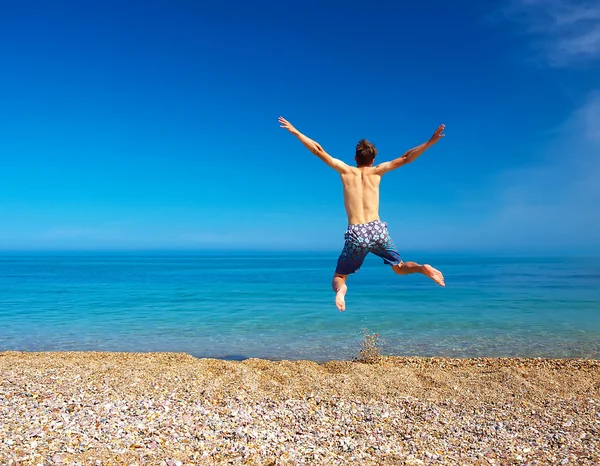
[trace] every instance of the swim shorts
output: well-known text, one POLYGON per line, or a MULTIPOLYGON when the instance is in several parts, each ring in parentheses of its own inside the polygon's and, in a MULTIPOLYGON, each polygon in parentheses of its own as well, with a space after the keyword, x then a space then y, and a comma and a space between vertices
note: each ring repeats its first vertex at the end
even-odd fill
POLYGON ((366 256, 370 252, 382 258, 385 264, 393 266, 401 263, 401 258, 395 247, 393 242, 389 234, 386 223, 379 220, 375 220, 365 224, 350 224, 345 235, 345 244, 342 252, 338 260, 335 274, 347 275, 356 272, 361 266, 366 256))

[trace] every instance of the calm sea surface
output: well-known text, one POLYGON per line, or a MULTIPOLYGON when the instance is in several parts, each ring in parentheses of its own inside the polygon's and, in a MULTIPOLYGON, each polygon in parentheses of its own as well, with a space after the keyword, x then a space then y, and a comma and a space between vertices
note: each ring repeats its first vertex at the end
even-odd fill
POLYGON ((0 255, 0 350, 184 351, 195 356, 240 359, 250 357, 317 360, 350 359, 358 354, 363 329, 378 333, 385 340, 384 353, 396 355, 483 356, 583 357, 600 359, 600 260, 577 258, 532 259, 434 256, 421 256, 410 259, 430 263, 444 272, 447 288, 441 288, 423 276, 397 276, 377 258, 370 255, 361 270, 349 279, 346 313, 341 313, 335 308, 330 283, 337 253, 250 253, 231 252, 194 254, 0 255))

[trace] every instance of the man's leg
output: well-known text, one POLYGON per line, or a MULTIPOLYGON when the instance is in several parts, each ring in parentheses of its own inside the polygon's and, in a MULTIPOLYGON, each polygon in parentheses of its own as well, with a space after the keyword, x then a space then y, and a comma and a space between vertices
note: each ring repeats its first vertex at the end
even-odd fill
POLYGON ((344 275, 336 273, 334 276, 332 283, 332 287, 336 295, 335 299, 335 303, 337 307, 341 312, 345 312, 345 297, 347 290, 346 280, 349 275, 344 275))
POLYGON ((348 275, 358 271, 368 253, 368 249, 365 245, 365 241, 361 237, 361 230, 362 225, 349 225, 348 230, 345 235, 345 241, 343 250, 338 259, 332 282, 332 287, 336 294, 335 301, 336 306, 341 312, 345 311, 345 296, 347 292, 347 287, 346 282, 348 275))
POLYGON ((401 257, 396 248, 390 236, 385 222, 378 222, 375 226, 375 236, 371 248, 372 252, 382 258, 386 264, 391 265, 394 272, 400 275, 405 275, 415 273, 420 273, 426 275, 440 285, 445 287, 444 278, 441 272, 427 264, 421 265, 414 262, 402 262, 401 257))
POLYGON ((404 275, 416 273, 420 273, 430 278, 441 286, 445 286, 444 277, 440 271, 427 264, 423 265, 418 264, 414 262, 401 262, 400 264, 392 266, 394 272, 400 275, 404 275))

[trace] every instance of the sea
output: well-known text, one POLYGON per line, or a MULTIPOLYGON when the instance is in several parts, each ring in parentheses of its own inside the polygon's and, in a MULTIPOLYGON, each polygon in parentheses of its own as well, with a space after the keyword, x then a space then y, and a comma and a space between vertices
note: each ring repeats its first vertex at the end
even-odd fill
POLYGON ((447 287, 443 288, 421 275, 397 276, 375 256, 369 256, 360 271, 349 278, 346 312, 340 312, 335 308, 331 280, 338 252, 265 252, 215 251, 208 252, 122 253, 8 253, 0 255, 0 350, 33 351, 185 352, 196 357, 240 360, 254 358, 325 361, 357 358, 366 335, 376 334, 382 354, 402 356, 587 358, 600 359, 600 259, 580 257, 528 258, 507 256, 418 254, 409 259, 430 264, 444 272, 447 287))

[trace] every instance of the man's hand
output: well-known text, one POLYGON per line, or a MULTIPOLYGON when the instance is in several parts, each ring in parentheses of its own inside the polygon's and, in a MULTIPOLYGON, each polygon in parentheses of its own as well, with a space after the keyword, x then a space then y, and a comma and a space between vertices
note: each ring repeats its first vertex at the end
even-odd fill
POLYGON ((294 126, 282 117, 280 115, 279 119, 278 119, 281 125, 281 127, 286 129, 292 133, 294 133, 293 134, 298 132, 294 126))
POLYGON ((329 166, 333 168, 340 173, 345 173, 351 168, 342 161, 332 157, 315 141, 309 138, 300 132, 290 123, 282 117, 280 115, 279 120, 281 127, 286 129, 300 140, 305 147, 322 160, 329 166))
POLYGON ((380 175, 384 174, 399 167, 412 162, 418 158, 422 153, 435 144, 442 138, 446 136, 443 133, 446 125, 442 124, 436 130, 428 141, 408 151, 400 157, 392 161, 380 164, 375 167, 375 172, 380 175))
POLYGON ((445 130, 445 126, 446 125, 442 124, 436 130, 432 136, 429 141, 429 144, 432 145, 438 142, 441 138, 445 137, 445 134, 443 134, 444 128, 445 130))

